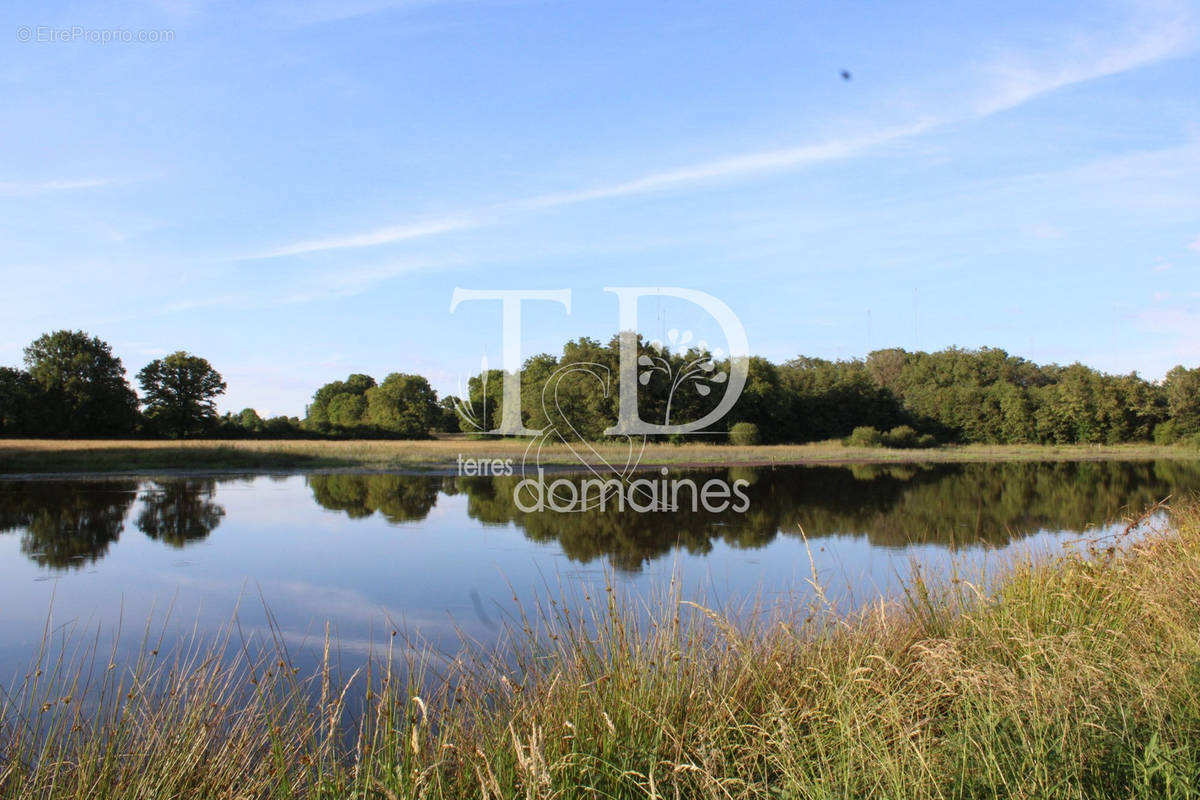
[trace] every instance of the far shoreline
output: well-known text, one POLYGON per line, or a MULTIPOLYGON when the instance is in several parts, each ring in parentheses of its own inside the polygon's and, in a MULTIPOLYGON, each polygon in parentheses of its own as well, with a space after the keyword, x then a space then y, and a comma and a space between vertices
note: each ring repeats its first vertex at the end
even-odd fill
MULTIPOLYGON (((458 459, 509 460, 517 470, 530 440, 508 439, 484 440, 460 435, 426 440, 86 440, 0 439, 0 480, 85 478, 95 476, 187 476, 293 474, 389 474, 458 476, 458 459)), ((1027 462, 1100 462, 1105 461, 1200 460, 1200 450, 1177 445, 1129 444, 1105 445, 948 445, 924 449, 900 449, 849 447, 836 440, 804 444, 753 445, 649 443, 638 461, 638 470, 671 467, 680 469, 761 468, 784 466, 834 466, 1027 462)), ((564 445, 542 449, 542 464, 553 472, 572 472, 609 462, 625 464, 630 450, 624 444, 604 443, 586 447, 586 462, 564 445)))

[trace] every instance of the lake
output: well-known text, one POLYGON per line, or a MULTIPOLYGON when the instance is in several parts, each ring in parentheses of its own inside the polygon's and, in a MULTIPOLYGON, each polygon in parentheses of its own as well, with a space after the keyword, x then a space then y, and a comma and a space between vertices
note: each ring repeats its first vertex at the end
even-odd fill
POLYGON ((190 477, 3 480, 0 491, 0 684, 27 667, 46 630, 100 633, 109 638, 120 622, 136 641, 151 616, 173 633, 197 628, 203 635, 226 627, 237 609, 244 637, 266 636, 268 607, 278 633, 300 662, 312 658, 323 642, 327 621, 344 658, 354 659, 401 629, 447 652, 456 650, 462 636, 484 643, 494 641, 505 620, 541 598, 579 598, 612 586, 634 599, 661 597, 674 578, 682 595, 719 607, 769 606, 810 599, 813 568, 843 609, 895 594, 915 563, 927 574, 979 570, 1020 550, 1049 554, 1070 541, 1113 533, 1159 499, 1200 490, 1200 463, 1162 461, 732 468, 691 474, 746 481, 750 507, 745 513, 596 511, 587 513, 523 512, 512 501, 515 478, 379 474, 312 474, 190 477))

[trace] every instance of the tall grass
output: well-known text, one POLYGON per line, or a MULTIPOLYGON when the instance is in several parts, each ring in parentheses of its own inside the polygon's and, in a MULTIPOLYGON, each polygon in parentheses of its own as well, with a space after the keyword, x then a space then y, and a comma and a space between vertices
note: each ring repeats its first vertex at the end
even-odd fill
POLYGON ((161 663, 151 636, 133 664, 118 665, 93 641, 77 646, 50 636, 33 669, 4 696, 0 708, 0 797, 186 798, 729 798, 1191 797, 1200 795, 1200 584, 1200 507, 1175 510, 1174 529, 1136 542, 1104 542, 1051 561, 1017 563, 987 590, 958 578, 934 585, 913 577, 903 603, 873 606, 847 618, 821 601, 782 614, 727 615, 669 597, 646 613, 612 591, 579 604, 548 603, 513 621, 511 639, 501 651, 470 650, 433 674, 420 671, 430 661, 398 642, 345 676, 327 645, 324 666, 309 674, 297 673, 282 643, 251 653, 232 632, 214 643, 191 639, 161 663))

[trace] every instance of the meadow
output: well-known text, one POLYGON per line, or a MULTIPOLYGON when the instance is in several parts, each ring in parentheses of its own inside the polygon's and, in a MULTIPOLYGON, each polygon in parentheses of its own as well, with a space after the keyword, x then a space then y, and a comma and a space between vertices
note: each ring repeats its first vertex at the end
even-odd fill
MULTIPOLYGON (((0 439, 0 475, 35 473, 65 473, 228 470, 235 471, 330 469, 457 471, 457 458, 521 460, 530 440, 470 438, 459 434, 424 440, 206 440, 0 439)), ((1200 457, 1200 450, 1182 445, 1123 444, 1105 445, 958 445, 924 449, 898 449, 846 446, 839 440, 795 445, 765 445, 743 446, 702 442, 647 444, 641 459, 642 465, 716 466, 790 464, 836 464, 918 462, 935 463, 1023 461, 1143 460, 1200 457)), ((628 444, 596 443, 569 448, 562 444, 542 449, 543 463, 567 466, 604 460, 623 465, 630 454, 628 444)))

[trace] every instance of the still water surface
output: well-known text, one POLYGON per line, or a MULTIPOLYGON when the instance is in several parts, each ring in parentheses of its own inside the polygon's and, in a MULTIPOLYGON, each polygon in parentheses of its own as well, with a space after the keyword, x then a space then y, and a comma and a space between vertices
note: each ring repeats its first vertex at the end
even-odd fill
POLYGON ((844 607, 895 594, 915 562, 928 574, 1001 561, 1015 549, 1051 552, 1069 541, 1121 529, 1121 520, 1166 497, 1200 491, 1200 463, 1150 462, 735 468, 691 475, 749 480, 750 509, 745 513, 521 513, 511 500, 515 479, 345 474, 0 481, 0 685, 27 666, 50 618, 53 630, 112 631, 120 620, 139 633, 150 615, 177 628, 214 632, 228 624, 237 607, 244 635, 262 637, 266 629, 264 603, 299 661, 318 651, 329 622, 345 657, 363 653, 398 628, 451 652, 463 634, 483 642, 494 640, 504 619, 538 597, 601 590, 607 580, 632 597, 660 597, 674 576, 685 594, 715 606, 788 603, 809 597, 812 566, 844 607))

